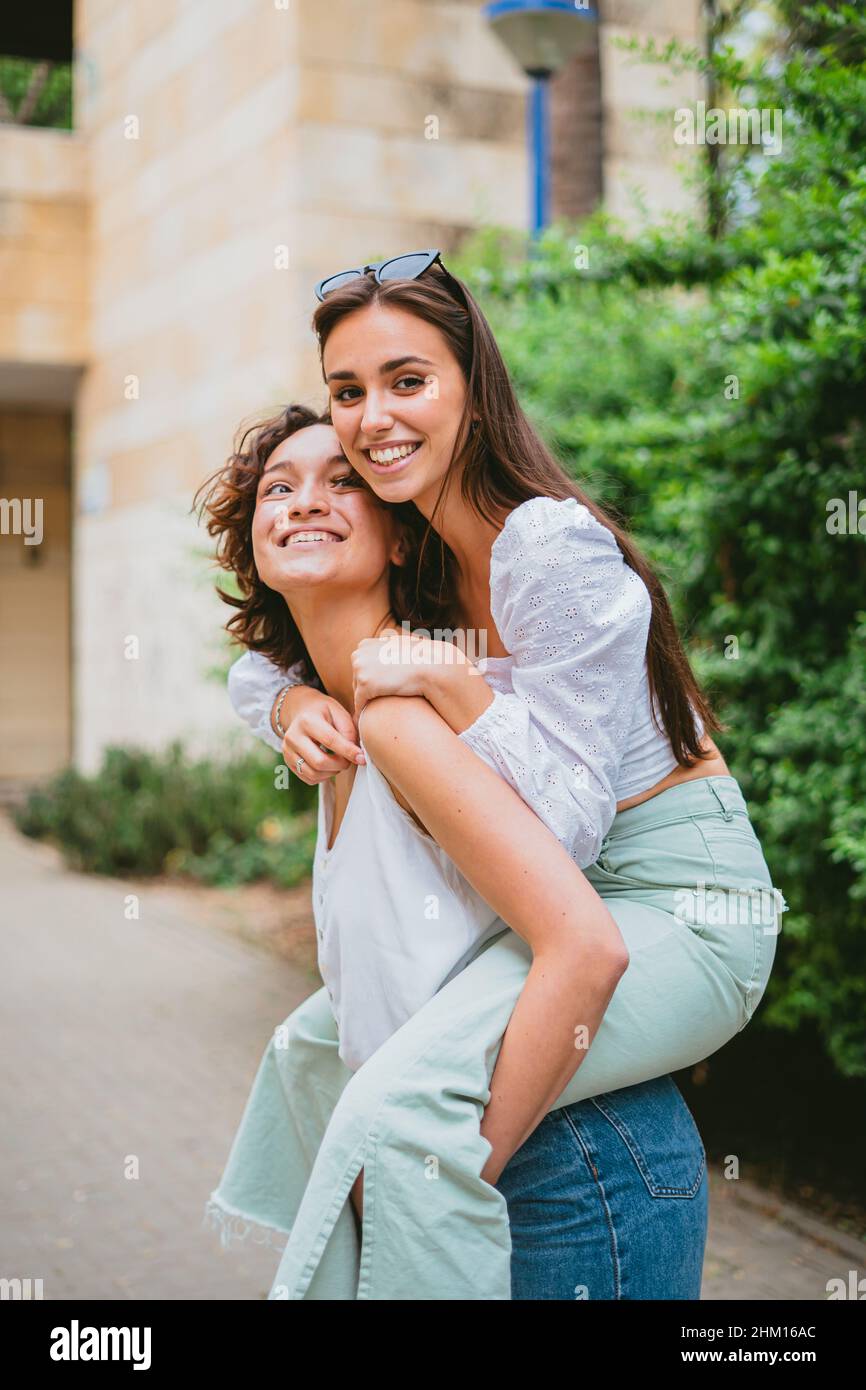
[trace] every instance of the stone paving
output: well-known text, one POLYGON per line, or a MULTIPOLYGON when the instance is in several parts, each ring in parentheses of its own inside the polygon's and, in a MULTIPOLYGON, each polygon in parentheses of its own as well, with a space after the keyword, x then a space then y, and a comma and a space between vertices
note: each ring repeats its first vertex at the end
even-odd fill
MULTIPOLYGON (((264 1299, 279 1255, 264 1246, 223 1249, 216 1234, 202 1226, 204 1202, 218 1180, 266 1041, 274 1027, 317 985, 307 971, 219 928, 164 891, 68 872, 53 850, 22 838, 0 814, 0 1010, 4 1064, 0 1078, 4 1139, 0 1161, 0 1278, 42 1279, 45 1299, 264 1299), (129 894, 138 894, 138 918, 129 894)), ((825 1300, 827 1279, 866 1272, 866 1246, 743 1182, 712 1178, 711 1223, 702 1298, 825 1300)))

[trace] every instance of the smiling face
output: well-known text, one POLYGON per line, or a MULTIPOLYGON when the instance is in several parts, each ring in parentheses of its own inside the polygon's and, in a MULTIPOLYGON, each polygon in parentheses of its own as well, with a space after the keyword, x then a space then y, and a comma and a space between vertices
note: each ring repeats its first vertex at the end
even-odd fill
POLYGON ((331 399, 331 416, 346 457, 379 497, 391 503, 411 500, 428 516, 443 479, 450 468, 466 404, 466 380, 440 329, 409 311, 372 304, 346 315, 331 331, 323 349, 323 368, 331 399))
POLYGON ((361 478, 357 477, 342 451, 334 428, 318 423, 297 431, 275 448, 266 461, 258 486, 252 526, 252 544, 256 568, 263 583, 286 597, 315 586, 367 589, 380 580, 387 594, 389 565, 402 562, 404 548, 396 518, 373 497, 361 478))

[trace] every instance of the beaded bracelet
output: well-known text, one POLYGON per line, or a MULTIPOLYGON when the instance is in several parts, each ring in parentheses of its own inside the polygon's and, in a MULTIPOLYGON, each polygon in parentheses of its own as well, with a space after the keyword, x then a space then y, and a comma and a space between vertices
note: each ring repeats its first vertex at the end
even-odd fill
POLYGON ((273 719, 274 725, 281 738, 286 738, 286 733, 280 721, 280 717, 283 703, 288 692, 293 687, 290 685, 285 685, 281 691, 274 710, 273 719))

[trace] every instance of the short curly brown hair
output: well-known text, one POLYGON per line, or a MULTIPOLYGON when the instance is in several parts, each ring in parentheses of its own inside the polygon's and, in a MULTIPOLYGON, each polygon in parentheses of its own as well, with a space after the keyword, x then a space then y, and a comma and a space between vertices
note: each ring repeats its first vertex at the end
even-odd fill
MULTIPOLYGON (((252 540, 252 523, 256 505, 258 485, 265 463, 275 449, 294 433, 314 425, 332 423, 329 412, 320 414, 300 404, 290 404, 273 416, 238 430, 232 453, 223 466, 201 484, 192 504, 207 515, 206 530, 217 539, 216 564, 236 577, 240 597, 216 588, 221 599, 237 611, 224 625, 231 635, 246 648, 263 654, 284 670, 301 661, 309 682, 319 679, 284 597, 262 582, 255 564, 252 540)), ((414 627, 446 627, 454 606, 456 559, 443 541, 437 558, 435 550, 420 545, 428 524, 412 502, 391 505, 401 525, 407 553, 404 566, 391 565, 388 594, 395 618, 414 627)), ((363 481, 359 480, 379 505, 387 507, 363 481)))

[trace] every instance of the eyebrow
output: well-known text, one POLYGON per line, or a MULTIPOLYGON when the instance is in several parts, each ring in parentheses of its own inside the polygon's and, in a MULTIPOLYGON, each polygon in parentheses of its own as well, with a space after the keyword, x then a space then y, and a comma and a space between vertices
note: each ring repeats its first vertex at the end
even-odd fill
MULTIPOLYGON (((265 467, 261 475, 262 478, 271 472, 277 469, 293 468, 296 466, 291 460, 285 459, 270 464, 265 467)), ((344 464, 351 468, 350 462, 346 456, 342 454, 337 454, 330 457, 327 461, 326 467, 330 467, 336 464, 344 464)))
MULTIPOLYGON (((410 355, 385 361, 379 368, 380 374, 385 374, 402 366, 409 363, 417 363, 433 367, 434 363, 420 356, 410 355)), ((334 380, 351 380, 355 378, 356 374, 350 371, 336 371, 327 375, 326 382, 334 380)))

